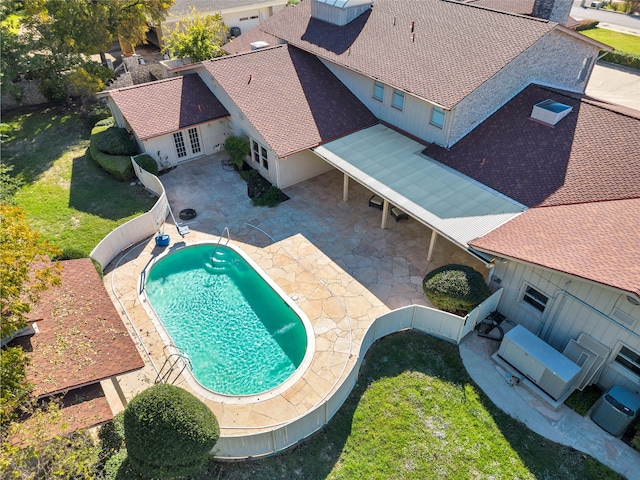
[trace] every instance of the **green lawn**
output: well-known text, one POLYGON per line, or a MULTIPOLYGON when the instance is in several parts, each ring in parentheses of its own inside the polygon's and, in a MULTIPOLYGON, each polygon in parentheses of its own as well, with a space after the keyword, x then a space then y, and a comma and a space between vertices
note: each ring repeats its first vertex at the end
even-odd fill
POLYGON ((554 443, 536 434, 495 407, 469 377, 460 359, 457 346, 416 332, 404 332, 383 339, 370 350, 357 385, 344 405, 326 428, 292 451, 265 459, 238 463, 213 463, 198 479, 372 479, 576 479, 616 479, 620 477, 603 465, 578 451, 554 443))
POLYGON ((41 233, 44 238, 61 247, 65 258, 87 257, 100 240, 117 226, 149 209, 156 200, 141 187, 118 181, 99 168, 87 153, 89 142, 90 128, 86 121, 71 110, 60 108, 54 108, 41 112, 4 117, 0 130, 3 139, 2 150, 2 162, 14 166, 13 174, 21 176, 26 184, 16 193, 16 201, 25 211, 31 227, 41 233))
MULTIPOLYGON (((601 42, 614 48, 619 51, 637 54, 640 54, 640 36, 633 35, 614 31, 602 28, 597 28, 593 29, 585 30, 579 32, 588 37, 601 42)), ((606 61, 606 56, 602 59, 606 61)))

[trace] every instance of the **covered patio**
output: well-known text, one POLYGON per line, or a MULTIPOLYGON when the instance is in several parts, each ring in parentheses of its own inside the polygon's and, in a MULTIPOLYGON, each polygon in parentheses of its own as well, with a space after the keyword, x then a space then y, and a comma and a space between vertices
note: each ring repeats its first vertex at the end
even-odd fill
POLYGON ((342 201, 349 201, 349 180, 353 179, 367 188, 381 201, 382 211, 381 228, 386 229, 390 211, 396 219, 404 212, 431 229, 431 236, 426 258, 431 262, 438 234, 465 251, 477 256, 467 245, 468 241, 481 236, 526 210, 525 206, 422 154, 424 145, 386 126, 378 124, 312 149, 316 154, 343 173, 342 201))

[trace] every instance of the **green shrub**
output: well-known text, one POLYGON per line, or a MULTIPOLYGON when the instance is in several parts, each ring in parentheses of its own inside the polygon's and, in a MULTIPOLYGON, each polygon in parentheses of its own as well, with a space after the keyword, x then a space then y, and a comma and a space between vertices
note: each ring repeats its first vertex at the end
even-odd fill
MULTIPOLYGON (((601 59, 604 61, 621 65, 636 69, 640 69, 640 55, 632 53, 615 51, 613 52, 609 52, 601 59)), ((605 53, 601 50, 601 54, 605 53)))
MULTIPOLYGON (((121 471, 126 471, 129 461, 128 463, 127 451, 123 449, 117 452, 107 459, 104 465, 101 478, 104 480, 116 480, 120 478, 127 478, 121 471)), ((128 477, 132 479, 132 476, 128 477)))
POLYGON ((249 153, 249 143, 244 137, 232 135, 232 136, 227 137, 224 143, 224 148, 230 157, 231 160, 236 167, 240 168, 249 153))
POLYGON ((210 456, 211 451, 219 437, 219 427, 216 417, 206 405, 190 393, 176 386, 165 384, 157 384, 137 395, 127 406, 124 412, 125 441, 130 465, 138 472, 151 477, 170 478, 188 475, 197 473, 203 469, 210 456))
POLYGON ((598 20, 590 19, 583 19, 578 21, 579 25, 574 29, 577 31, 581 31, 596 28, 599 23, 599 21, 598 20))
POLYGON ((279 204, 281 200, 281 190, 274 186, 270 186, 264 194, 257 198, 252 199, 253 204, 257 206, 262 206, 273 207, 279 204))
POLYGON ((98 433, 98 437, 100 441, 103 452, 107 455, 110 456, 119 451, 124 447, 125 432, 124 431, 124 416, 123 412, 120 412, 111 420, 100 427, 98 433))
POLYGON ((109 117, 98 121, 93 125, 95 126, 105 126, 110 127, 115 126, 115 121, 113 117, 109 117))
POLYGON ((111 117, 111 113, 108 107, 100 105, 94 108, 88 112, 87 117, 90 125, 95 125, 99 122, 103 121, 111 117))
POLYGON ((464 316, 491 294, 482 275, 471 267, 463 265, 450 264, 438 268, 428 273, 423 280, 423 288, 426 296, 435 308, 464 316))
POLYGON ((110 155, 129 156, 136 155, 137 151, 137 145, 136 143, 125 129, 113 126, 99 132, 96 132, 95 137, 95 144, 97 149, 102 152, 110 155))
POLYGON ((158 176, 158 165, 155 159, 148 154, 144 153, 144 154, 137 155, 134 159, 138 165, 146 171, 154 175, 158 176))
POLYGON ((130 156, 110 155, 100 151, 97 147, 95 139, 97 134, 109 128, 105 126, 94 127, 91 134, 89 151, 90 155, 94 160, 99 165, 106 171, 119 180, 131 180, 134 176, 134 172, 130 156))
POLYGON ((566 399, 565 404, 581 415, 585 417, 589 410, 602 395, 602 390, 596 385, 590 385, 582 391, 576 390, 566 399))

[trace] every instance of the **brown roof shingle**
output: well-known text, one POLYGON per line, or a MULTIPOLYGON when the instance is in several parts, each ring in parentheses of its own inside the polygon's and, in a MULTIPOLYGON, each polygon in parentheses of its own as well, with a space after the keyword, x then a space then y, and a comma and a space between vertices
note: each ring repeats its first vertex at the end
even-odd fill
POLYGON ((504 225, 482 237, 469 243, 473 247, 593 281, 640 296, 640 220, 640 198, 625 200, 611 201, 530 209, 504 225))
POLYGON ((290 46, 283 45, 202 62, 206 68, 279 157, 284 157, 332 140, 377 123, 377 119, 316 57, 290 46))
POLYGON ((340 27, 311 17, 311 1, 304 1, 293 8, 287 8, 255 27, 320 57, 450 109, 555 28, 557 24, 543 20, 481 8, 455 1, 443 0, 375 0, 371 9, 348 24, 340 27), (410 31, 414 24, 414 34, 410 31))
POLYGON ((28 380, 34 384, 34 396, 41 397, 97 382, 112 376, 132 371, 144 367, 144 362, 114 306, 91 260, 85 259, 62 261, 61 286, 53 287, 41 294, 40 300, 30 313, 29 318, 36 321, 39 332, 29 337, 16 338, 13 342, 22 346, 31 360, 27 370, 28 380))
POLYGON ((137 136, 142 140, 173 132, 191 126, 229 115, 227 111, 195 72, 182 76, 110 91, 108 92, 137 136))
POLYGON ((530 85, 465 137, 448 150, 432 144, 424 150, 425 154, 530 207, 558 205, 635 198, 640 198, 640 134, 640 112, 620 108, 565 92, 561 92, 535 85, 530 85), (532 121, 530 117, 533 105, 549 98, 571 106, 573 111, 553 127, 532 121))

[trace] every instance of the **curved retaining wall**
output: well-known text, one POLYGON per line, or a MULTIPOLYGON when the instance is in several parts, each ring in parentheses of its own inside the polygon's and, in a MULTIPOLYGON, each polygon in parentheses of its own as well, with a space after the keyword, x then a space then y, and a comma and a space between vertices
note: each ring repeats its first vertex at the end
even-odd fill
POLYGON ((136 175, 145 188, 158 196, 158 200, 150 210, 118 227, 111 231, 90 253, 90 257, 99 263, 103 269, 107 265, 121 252, 132 245, 155 234, 159 231, 167 216, 169 207, 165 190, 158 177, 146 171, 139 166, 132 157, 132 162, 136 175))
POLYGON ((352 367, 346 378, 327 399, 305 415, 265 433, 221 436, 213 452, 218 459, 233 459, 271 455, 294 445, 315 432, 328 423, 345 401, 355 385, 364 356, 374 342, 387 335, 403 330, 412 329, 438 337, 455 344, 459 342, 461 334, 464 330, 466 319, 437 309, 414 305, 395 310, 377 318, 369 327, 361 343, 357 361, 352 367))

